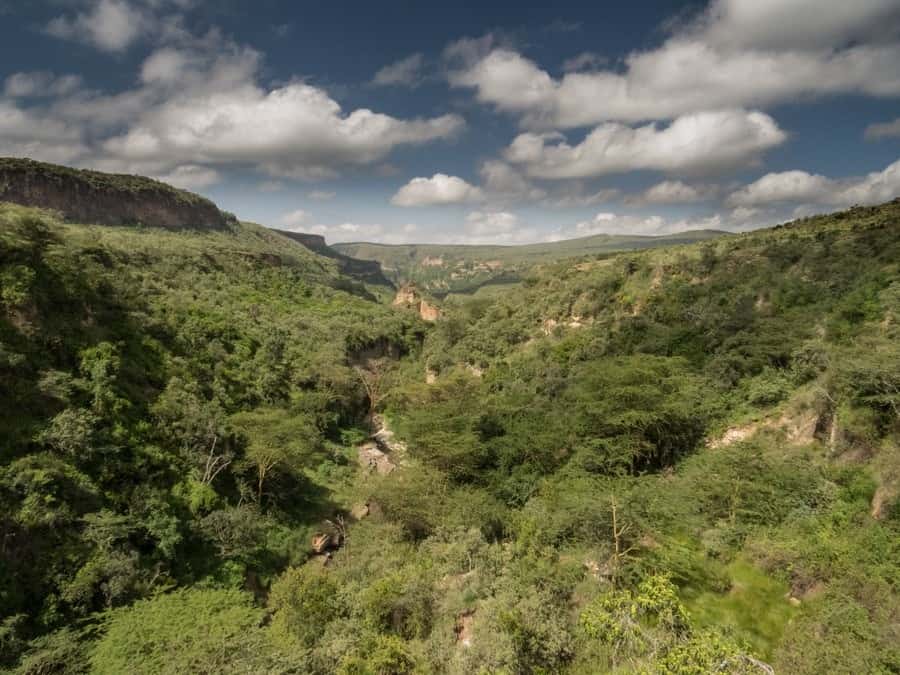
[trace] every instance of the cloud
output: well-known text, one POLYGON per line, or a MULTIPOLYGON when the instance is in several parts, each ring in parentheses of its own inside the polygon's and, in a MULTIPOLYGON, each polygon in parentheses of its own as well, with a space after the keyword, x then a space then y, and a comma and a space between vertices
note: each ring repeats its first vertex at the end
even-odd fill
POLYGON ((473 211, 468 214, 466 218, 466 231, 471 234, 477 236, 507 234, 513 231, 516 227, 518 223, 518 218, 515 214, 508 212, 491 212, 473 211))
POLYGON ((457 238, 457 242, 471 245, 476 244, 480 245, 501 244, 506 245, 527 243, 535 241, 539 238, 539 232, 534 228, 526 227, 521 224, 517 215, 507 211, 485 211, 477 210, 469 213, 466 217, 464 227, 464 232, 461 238, 457 238))
POLYGON ((432 230, 422 231, 416 224, 388 225, 376 223, 358 223, 318 224, 304 227, 304 231, 320 234, 330 243, 343 242, 376 241, 389 244, 400 244, 428 242, 438 244, 460 244, 479 245, 502 244, 508 245, 541 241, 541 233, 537 228, 525 226, 513 212, 496 210, 476 210, 467 214, 461 230, 445 227, 436 232, 432 230))
POLYGON ((148 31, 148 15, 129 3, 122 0, 98 0, 85 12, 77 13, 74 17, 60 16, 55 18, 48 23, 45 29, 47 33, 55 37, 86 43, 104 51, 119 52, 127 48, 148 31))
POLYGON ((379 224, 368 224, 343 223, 331 225, 318 224, 309 228, 310 232, 324 236, 329 243, 355 241, 381 240, 385 232, 385 228, 379 224))
POLYGON ((706 186, 690 185, 678 180, 667 180, 654 185, 630 201, 636 204, 679 204, 703 201, 714 196, 716 191, 715 186, 706 186))
POLYGON ((164 47, 153 52, 143 63, 141 69, 141 81, 147 84, 153 84, 168 85, 177 83, 190 67, 196 67, 200 65, 200 55, 184 49, 178 49, 170 47, 164 47))
POLYGON ((373 79, 373 84, 380 86, 403 86, 414 87, 421 83, 424 58, 421 53, 417 53, 388 65, 377 71, 373 79))
MULTIPOLYGON (((383 165, 392 151, 399 146, 414 146, 453 137, 466 125, 455 113, 430 118, 402 119, 364 108, 344 110, 325 90, 302 81, 289 81, 273 87, 259 83, 263 57, 257 51, 234 43, 214 29, 199 37, 173 27, 160 35, 161 44, 140 64, 138 86, 109 95, 75 87, 69 79, 23 73, 7 79, 5 89, 21 95, 32 94, 43 81, 56 89, 46 100, 21 99, 3 101, 5 114, 0 124, 0 148, 11 154, 25 154, 49 161, 60 161, 112 171, 165 176, 183 166, 204 166, 216 171, 229 167, 251 167, 275 177, 314 178, 332 177, 347 168, 383 165)), ((184 169, 177 179, 187 176, 184 169)))
POLYGON ((0 100, 0 156, 24 156, 45 161, 61 163, 69 162, 88 151, 83 132, 79 127, 38 111, 24 110, 13 103, 0 100))
POLYGON ((284 189, 285 185, 282 181, 276 180, 268 180, 260 182, 257 188, 260 192, 269 193, 278 192, 284 189))
POLYGON ((593 191, 587 190, 583 183, 577 181, 570 183, 565 183, 563 188, 555 192, 550 196, 543 200, 544 205, 557 208, 566 208, 592 206, 599 204, 605 204, 621 198, 621 191, 616 188, 605 188, 593 191))
POLYGON ((891 122, 871 124, 866 128, 864 136, 868 140, 877 140, 892 137, 900 137, 900 117, 891 122))
POLYGON ((381 161, 398 145, 416 145, 454 136, 465 124, 457 115, 445 115, 430 119, 402 120, 363 108, 347 113, 324 90, 299 82, 268 90, 261 88, 251 79, 229 77, 234 73, 227 69, 217 82, 215 71, 207 74, 215 78, 210 82, 196 81, 193 86, 182 86, 169 97, 141 113, 126 133, 107 139, 103 146, 106 153, 129 161, 187 161, 193 159, 215 164, 255 163, 271 175, 311 179, 334 176, 340 167, 369 165, 381 161))
POLYGON ((457 87, 471 87, 476 89, 477 100, 494 104, 498 109, 514 112, 527 113, 544 109, 553 100, 556 84, 549 74, 515 52, 501 48, 493 49, 483 56, 476 55, 484 44, 460 41, 449 48, 448 53, 453 54, 465 61, 473 61, 461 70, 451 70, 449 76, 450 85, 457 87))
POLYGON ((408 207, 467 203, 481 200, 483 196, 481 189, 470 184, 459 177, 438 173, 429 178, 421 177, 414 178, 396 192, 390 201, 394 206, 408 207))
MULTIPOLYGON (((449 44, 445 48, 443 52, 443 57, 446 62, 451 63, 458 63, 467 66, 474 64, 488 55, 495 46, 497 42, 496 38, 493 34, 489 33, 481 37, 477 38, 463 38, 449 44)), ((459 73, 450 73, 451 76, 459 73)))
POLYGON ((737 207, 757 207, 780 203, 812 204, 839 207, 854 205, 871 205, 887 201, 900 195, 900 159, 881 171, 870 173, 866 176, 839 180, 798 170, 767 174, 756 181, 732 193, 726 200, 727 205, 737 207))
POLYGON ((538 134, 529 132, 518 135, 504 153, 507 160, 524 168, 527 174, 533 177, 549 179, 579 178, 639 170, 678 171, 696 173, 706 173, 732 167, 756 163, 763 152, 783 142, 787 138, 773 119, 764 113, 732 110, 698 113, 679 117, 667 127, 661 129, 655 124, 634 128, 617 123, 608 123, 595 127, 580 144, 569 145, 560 134, 538 134))
POLYGON ((206 167, 188 164, 180 166, 165 174, 156 176, 157 179, 183 189, 194 190, 201 189, 217 183, 221 180, 221 176, 216 170, 206 167))
POLYGON ((524 126, 534 128, 573 128, 612 120, 632 122, 672 118, 704 110, 759 107, 818 96, 845 94, 900 96, 900 42, 900 5, 894 0, 862 0, 850 3, 843 0, 715 0, 693 21, 684 24, 658 48, 630 53, 622 68, 568 73, 558 80, 519 52, 486 39, 461 41, 444 50, 449 62, 449 84, 474 89, 478 101, 519 116, 524 126))
POLYGON ((282 215, 279 219, 280 224, 292 230, 296 230, 309 223, 310 217, 308 213, 301 209, 297 209, 282 215))
POLYGON ((591 236, 599 234, 647 234, 656 235, 665 233, 666 221, 660 216, 641 217, 629 215, 620 215, 610 212, 600 212, 590 220, 578 222, 573 226, 557 230, 550 236, 554 240, 559 240, 591 236))
POLYGON ((572 226, 564 227, 553 231, 547 236, 547 240, 554 241, 592 236, 600 234, 658 236, 699 229, 724 229, 727 225, 726 220, 719 214, 693 219, 670 220, 658 215, 642 216, 609 212, 600 212, 588 221, 581 221, 572 226))
POLYGON ((410 243, 412 238, 418 229, 417 225, 413 223, 389 227, 375 223, 353 223, 347 222, 338 224, 318 224, 308 228, 308 232, 322 235, 329 243, 363 241, 376 241, 393 244, 410 243))
POLYGON ((731 194, 727 200, 728 205, 749 207, 787 201, 817 201, 826 196, 833 182, 824 176, 810 174, 804 171, 795 170, 776 173, 769 173, 752 183, 731 194))
POLYGON ((5 96, 12 98, 43 97, 53 97, 66 95, 78 89, 82 84, 82 78, 77 75, 69 75, 57 76, 52 73, 44 71, 20 72, 11 75, 6 79, 3 92, 5 96))
POLYGON ((852 42, 889 40, 897 36, 898 28, 895 20, 900 18, 900 8, 894 0, 857 0, 851 3, 838 0, 719 0, 712 3, 689 29, 711 44, 764 49, 826 49, 843 46, 852 42))
POLYGON ((327 201, 333 199, 336 195, 336 193, 332 191, 314 190, 307 193, 307 198, 318 201, 327 201))
POLYGON ((488 194, 490 199, 497 200, 537 200, 546 196, 546 191, 534 185, 507 163, 497 160, 488 160, 483 163, 480 172, 484 187, 488 194))
POLYGON ((582 52, 576 56, 563 61, 562 68, 564 72, 574 72, 588 70, 596 70, 608 62, 607 58, 593 52, 582 52))

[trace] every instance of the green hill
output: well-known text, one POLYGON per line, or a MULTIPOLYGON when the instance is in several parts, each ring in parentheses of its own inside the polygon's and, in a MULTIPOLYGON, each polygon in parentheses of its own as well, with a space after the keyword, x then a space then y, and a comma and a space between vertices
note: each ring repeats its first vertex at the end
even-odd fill
POLYGON ((727 233, 711 230, 696 230, 662 236, 615 235, 602 234, 562 241, 513 246, 443 245, 430 244, 394 245, 371 243, 337 243, 332 248, 355 258, 378 261, 386 275, 399 286, 413 281, 437 297, 453 292, 470 294, 485 285, 519 282, 524 271, 534 264, 576 257, 697 242, 721 236, 727 233))
POLYGON ((223 228, 115 226, 68 222, 55 212, 0 203, 0 671, 16 673, 540 673, 891 673, 900 669, 898 624, 900 551, 900 201, 684 245, 531 262, 515 293, 446 297, 436 322, 376 301, 365 286, 342 273, 340 261, 259 226, 230 220, 223 228))

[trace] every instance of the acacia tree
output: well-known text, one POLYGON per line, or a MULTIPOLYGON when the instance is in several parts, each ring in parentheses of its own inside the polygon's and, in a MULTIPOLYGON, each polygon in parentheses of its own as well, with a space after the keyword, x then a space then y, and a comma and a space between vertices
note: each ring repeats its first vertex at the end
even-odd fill
POLYGON ((255 475, 255 497, 261 506, 268 480, 274 472, 296 473, 306 465, 319 447, 320 437, 315 420, 312 416, 279 408, 260 408, 232 416, 231 421, 244 437, 246 443, 243 466, 252 470, 255 475))
POLYGON ((367 418, 371 420, 373 415, 384 398, 386 390, 385 384, 385 376, 389 372, 390 360, 386 357, 368 359, 361 363, 354 365, 354 369, 365 389, 369 404, 367 418))
POLYGON ((120 397, 116 387, 117 381, 121 367, 121 359, 119 347, 109 342, 104 341, 81 351, 80 370, 85 379, 86 387, 92 399, 92 405, 94 412, 100 415, 104 415, 117 413, 128 406, 128 401, 120 397))
POLYGON ((202 483, 209 485, 233 460, 234 456, 229 443, 230 430, 224 410, 218 402, 203 397, 197 384, 174 376, 153 406, 153 413, 161 424, 164 434, 179 445, 182 453, 194 467, 202 483))

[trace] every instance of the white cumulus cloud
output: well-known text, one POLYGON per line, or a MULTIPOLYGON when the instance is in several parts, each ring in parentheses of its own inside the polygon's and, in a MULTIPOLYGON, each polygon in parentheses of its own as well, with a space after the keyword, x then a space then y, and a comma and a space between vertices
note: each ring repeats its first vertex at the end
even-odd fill
POLYGON ((779 203, 813 204, 840 207, 855 205, 871 205, 887 201, 900 195, 900 159, 881 171, 873 172, 861 177, 842 179, 834 179, 797 170, 767 174, 750 184, 732 193, 726 200, 727 205, 738 207, 756 207, 779 203))
POLYGON ((513 231, 518 224, 518 218, 515 214, 507 212, 491 212, 473 211, 468 214, 466 218, 466 231, 473 235, 489 235, 506 234, 513 231))
POLYGON ((499 244, 506 245, 527 243, 535 241, 539 238, 539 231, 532 227, 523 226, 516 214, 506 211, 491 211, 478 210, 470 212, 466 217, 463 236, 457 239, 458 243, 483 245, 488 244, 499 244))
MULTIPOLYGON (((624 67, 570 72, 556 79, 536 63, 508 46, 495 46, 491 40, 465 40, 444 51, 450 62, 449 80, 452 86, 474 88, 477 100, 521 117, 524 126, 550 128, 580 127, 610 120, 633 122, 654 119, 667 119, 708 109, 760 107, 808 97, 850 93, 877 96, 900 96, 900 41, 900 3, 891 0, 714 0, 695 20, 682 26, 656 49, 632 52, 625 60, 624 67)), ((570 65, 584 64, 578 57, 570 65)))
POLYGON ((492 200, 538 200, 546 196, 546 191, 534 185, 519 172, 507 163, 497 160, 487 160, 481 165, 480 173, 485 189, 492 200))
POLYGON ((523 133, 516 137, 505 153, 506 160, 523 167, 529 176, 550 179, 577 178, 641 170, 675 171, 701 173, 755 163, 763 152, 783 142, 786 136, 773 119, 764 113, 732 110, 697 113, 680 117, 664 128, 651 124, 635 128, 612 122, 597 126, 579 145, 569 145, 560 134, 523 133))
POLYGON ((64 16, 55 17, 46 27, 46 32, 56 37, 87 43, 101 50, 112 52, 123 51, 138 39, 148 28, 148 15, 129 2, 121 0, 96 0, 87 11, 77 13, 74 17, 64 16))
POLYGON ((390 202, 396 206, 408 207, 467 203, 477 201, 484 197, 481 189, 470 184, 461 178, 441 173, 436 173, 431 178, 419 177, 414 178, 396 192, 390 202))
MULTIPOLYGON (((138 71, 137 86, 110 94, 83 89, 69 79, 40 74, 17 74, 6 80, 0 131, 0 149, 9 154, 23 154, 48 161, 60 161, 104 170, 165 176, 200 186, 212 179, 211 172, 234 167, 252 167, 271 176, 304 179, 330 177, 349 167, 377 167, 384 164, 395 147, 419 145, 452 137, 464 127, 464 120, 454 113, 428 118, 402 119, 363 107, 346 110, 322 88, 294 79, 271 87, 261 82, 262 54, 224 38, 216 29, 198 37, 171 25, 172 30, 157 33, 161 45, 146 57, 138 71), (41 85, 52 89, 44 99, 36 98, 41 85), (205 175, 186 167, 207 167, 205 175)), ((149 11, 150 4, 172 5, 176 0, 145 2, 140 11, 149 11)))
POLYGON ((289 229, 294 230, 299 229, 310 222, 310 215, 305 211, 301 209, 297 209, 282 215, 279 219, 279 223, 289 229))
POLYGON ((70 162, 88 151, 83 131, 79 126, 54 117, 39 110, 24 110, 13 103, 0 100, 0 155, 9 156, 24 156, 51 162, 70 162))
POLYGON ((666 180, 652 186, 631 201, 640 204, 679 204, 696 202, 711 198, 715 193, 715 186, 702 185, 702 186, 688 184, 679 180, 666 180))

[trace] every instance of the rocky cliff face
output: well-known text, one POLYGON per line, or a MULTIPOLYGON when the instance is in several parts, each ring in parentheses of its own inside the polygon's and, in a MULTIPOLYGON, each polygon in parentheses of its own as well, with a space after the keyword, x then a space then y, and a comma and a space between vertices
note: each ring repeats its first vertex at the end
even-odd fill
POLYGON ((219 210, 214 203, 200 196, 148 178, 80 170, 24 159, 0 158, 0 200, 59 211, 68 220, 76 222, 109 225, 130 225, 139 224, 170 229, 224 229, 234 218, 219 210))
POLYGON ((377 261, 369 260, 362 260, 348 256, 337 251, 328 245, 323 236, 313 234, 278 230, 279 234, 296 241, 317 254, 336 260, 342 273, 365 283, 393 287, 393 285, 383 273, 381 266, 377 261))
POLYGON ((415 310, 423 320, 432 322, 437 320, 441 315, 440 309, 423 298, 421 296, 415 284, 406 284, 398 290, 396 295, 392 303, 393 306, 415 310))

